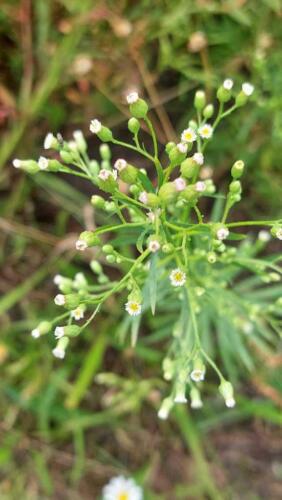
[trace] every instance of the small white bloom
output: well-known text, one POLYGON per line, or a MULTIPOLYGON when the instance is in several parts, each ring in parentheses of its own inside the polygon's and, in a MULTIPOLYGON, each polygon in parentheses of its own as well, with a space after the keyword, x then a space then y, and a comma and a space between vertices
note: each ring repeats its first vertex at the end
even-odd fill
POLYGON ((35 338, 39 338, 41 334, 40 335, 40 330, 37 328, 36 328, 32 330, 31 333, 32 337, 35 338))
POLYGON ((21 168, 22 164, 22 161, 18 159, 14 159, 12 162, 13 166, 16 168, 21 168))
POLYGON ((63 294, 59 294, 55 296, 54 301, 56 305, 61 306, 65 304, 65 298, 63 294))
POLYGON ((102 127, 102 125, 100 121, 96 119, 92 119, 90 123, 90 127, 89 127, 91 132, 95 134, 97 134, 101 131, 102 127))
POLYGON ((44 149, 47 149, 45 150, 52 148, 52 145, 58 141, 52 133, 48 133, 45 138, 44 141, 44 149))
POLYGON ((149 243, 148 248, 151 252, 155 253, 156 252, 160 249, 160 243, 156 240, 151 240, 149 243))
POLYGON ((199 165, 203 165, 204 161, 204 157, 202 153, 198 152, 196 152, 193 156, 194 161, 199 165))
POLYGON ((114 167, 115 169, 120 172, 126 168, 127 164, 126 160, 122 159, 119 159, 115 161, 114 167))
POLYGON ((133 104, 137 102, 139 98, 139 96, 137 92, 133 92, 129 93, 126 97, 127 103, 129 104, 133 104))
POLYGON ((206 186, 205 182, 201 181, 198 181, 197 183, 196 181, 195 188, 197 192, 201 192, 205 191, 206 187, 206 186))
POLYGON ((198 369, 194 369, 190 374, 191 379, 195 382, 203 381, 205 377, 205 371, 203 370, 198 369))
POLYGON ((203 407, 203 403, 200 399, 196 399, 191 401, 191 408, 195 409, 199 409, 203 407))
POLYGON ((80 240, 80 239, 76 241, 75 246, 78 251, 85 251, 88 247, 87 242, 84 240, 80 240))
POLYGON ((270 233, 269 232, 265 230, 261 230, 258 234, 258 239, 263 242, 267 242, 270 241, 271 237, 270 233))
POLYGON ((111 479, 107 485, 103 488, 102 495, 102 500, 143 500, 143 493, 141 488, 136 483, 132 478, 126 478, 122 476, 118 476, 111 479))
POLYGON ((254 91, 254 86, 251 84, 247 82, 246 82, 242 84, 242 90, 245 95, 249 97, 250 96, 251 96, 254 91))
POLYGON ((54 334, 56 339, 59 339, 64 336, 64 327, 61 327, 59 326, 55 328, 54 334))
POLYGON ((183 142, 190 143, 195 141, 197 137, 196 134, 196 132, 190 127, 189 127, 182 132, 181 137, 181 141, 183 142))
POLYGON ((71 151, 76 152, 78 151, 78 147, 77 143, 73 140, 69 141, 68 140, 68 145, 71 151))
POLYGON ((203 179, 208 179, 212 177, 213 171, 212 167, 208 166, 206 166, 202 168, 200 172, 200 178, 203 179))
POLYGON ((181 142, 179 143, 178 143, 176 147, 180 153, 185 154, 187 153, 188 147, 186 143, 181 142))
POLYGON ((253 323, 249 321, 245 321, 242 325, 242 329, 245 334, 248 335, 252 333, 254 329, 253 323))
POLYGON ((277 229, 276 233, 276 237, 280 240, 282 240, 282 228, 278 228, 280 229, 277 229))
POLYGON ((98 176, 101 180, 105 181, 111 176, 111 172, 110 171, 105 169, 101 169, 98 175, 98 176))
POLYGON ((229 232, 228 228, 223 227, 223 228, 218 229, 217 233, 216 233, 218 241, 219 240, 224 240, 228 237, 229 233, 229 232))
POLYGON ((63 279, 64 279, 62 275, 56 274, 58 275, 55 275, 53 280, 54 284, 58 286, 59 285, 61 284, 63 279))
POLYGON ((139 198, 138 198, 141 203, 146 204, 148 203, 148 194, 144 191, 140 193, 139 198))
POLYGON ((49 161, 46 157, 42 156, 40 156, 38 161, 38 165, 41 171, 42 170, 47 170, 48 168, 49 161))
POLYGON ((72 316, 75 320, 79 321, 79 320, 84 318, 84 308, 80 306, 77 307, 77 308, 71 311, 71 318, 72 316))
POLYGON ((84 141, 84 136, 82 131, 80 130, 76 130, 73 132, 73 136, 75 140, 75 141, 80 142, 80 141, 84 141))
POLYGON ((198 131, 199 135, 204 139, 209 139, 212 137, 213 133, 213 129, 211 125, 207 123, 203 125, 198 129, 198 131))
POLYGON ((224 80, 223 84, 223 88, 226 90, 230 90, 234 87, 233 86, 234 83, 232 79, 228 79, 224 80))
POLYGON ((171 282, 171 285, 175 287, 179 287, 184 285, 186 281, 186 274, 181 269, 177 268, 173 270, 172 270, 170 274, 169 278, 171 282))
POLYGON ((228 397, 225 401, 226 406, 229 408, 233 408, 236 404, 235 399, 231 397, 229 399, 228 397))
POLYGON ((161 213, 161 209, 159 208, 154 211, 155 212, 151 211, 147 212, 147 216, 150 222, 153 223, 155 222, 157 216, 158 217, 161 213))
POLYGON ((136 301, 130 300, 125 305, 125 310, 127 311, 130 316, 137 316, 141 314, 141 310, 142 308, 140 303, 136 301))
POLYGON ((63 348, 57 347, 53 349, 52 352, 55 357, 59 359, 63 359, 65 356, 65 350, 61 349, 63 348))
POLYGON ((176 395, 174 399, 175 404, 176 403, 180 403, 182 404, 187 403, 187 399, 186 399, 185 395, 181 394, 183 395, 180 394, 178 395, 176 395))
POLYGON ((186 180, 180 177, 174 180, 174 184, 176 188, 176 190, 180 192, 184 190, 186 186, 186 180))

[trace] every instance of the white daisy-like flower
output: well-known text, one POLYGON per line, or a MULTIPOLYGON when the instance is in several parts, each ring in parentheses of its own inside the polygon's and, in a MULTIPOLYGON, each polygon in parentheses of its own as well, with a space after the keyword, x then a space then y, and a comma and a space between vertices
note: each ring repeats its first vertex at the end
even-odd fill
POLYGON ((226 90, 231 90, 233 87, 234 83, 232 79, 227 79, 225 80, 224 80, 223 84, 223 88, 226 90))
POLYGON ((114 164, 114 168, 118 171, 120 172, 126 168, 127 164, 126 160, 122 159, 118 159, 114 164))
POLYGON ((224 240, 228 237, 229 233, 229 232, 228 228, 223 227, 219 229, 218 228, 216 235, 218 240, 224 240))
POLYGON ((191 379, 195 382, 199 382, 204 380, 205 376, 205 371, 200 369, 194 369, 190 374, 191 379))
POLYGON ((56 339, 59 339, 63 337, 64 335, 64 327, 59 326, 55 328, 54 335, 56 339))
POLYGON ((126 97, 127 103, 129 104, 133 104, 137 102, 139 98, 139 94, 136 92, 133 92, 129 93, 126 97))
POLYGON ((71 317, 75 319, 77 321, 84 318, 84 308, 80 306, 77 307, 77 308, 71 311, 71 317))
POLYGON ((135 481, 131 478, 126 478, 122 476, 118 476, 111 479, 107 485, 103 488, 102 495, 102 500, 143 500, 143 493, 141 487, 137 485, 135 481))
POLYGON ((234 398, 230 397, 229 399, 228 397, 225 401, 226 406, 229 408, 233 408, 236 404, 236 402, 234 398))
POLYGON ((160 249, 160 245, 159 241, 155 240, 151 240, 148 245, 148 249, 152 252, 154 253, 158 251, 160 249))
POLYGON ((183 286, 185 284, 186 280, 186 273, 181 270, 182 269, 177 268, 173 270, 172 270, 169 276, 170 281, 172 286, 177 287, 183 286))
POLYGON ((277 229, 276 233, 276 237, 280 240, 282 240, 282 228, 278 228, 280 229, 277 229))
POLYGON ((205 191, 206 187, 206 186, 205 182, 201 181, 198 181, 197 183, 196 181, 195 188, 197 192, 201 192, 205 191))
POLYGON ((40 337, 41 333, 40 335, 40 330, 37 328, 33 329, 31 332, 31 336, 36 339, 40 337))
POLYGON ((49 161, 46 157, 42 156, 40 156, 38 160, 38 165, 41 171, 42 170, 46 170, 48 169, 49 161))
POLYGON ((177 144, 176 147, 180 153, 185 154, 187 153, 188 147, 186 143, 181 142, 177 144))
POLYGON ((63 294, 57 294, 54 299, 55 304, 59 306, 63 306, 65 303, 65 298, 63 294))
POLYGON ((22 161, 19 159, 14 159, 12 162, 13 166, 18 169, 19 167, 20 169, 22 165, 22 161))
POLYGON ((269 232, 265 230, 261 230, 258 234, 258 239, 263 242, 267 242, 270 241, 271 237, 270 233, 269 232))
POLYGON ((92 119, 90 123, 90 127, 89 128, 92 133, 97 134, 101 131, 102 127, 102 125, 100 121, 96 119, 92 119))
POLYGON ((182 132, 181 137, 181 141, 183 142, 190 143, 195 141, 197 137, 196 134, 196 132, 190 127, 189 127, 182 132))
POLYGON ((174 180, 174 184, 176 188, 177 191, 180 192, 184 190, 186 186, 186 180, 180 177, 174 180))
POLYGON ((199 165, 203 165, 204 161, 204 157, 202 153, 198 152, 196 152, 193 156, 194 161, 199 165))
POLYGON ((250 96, 253 94, 254 90, 254 86, 251 84, 247 82, 246 82, 242 84, 242 90, 245 95, 249 97, 250 96))
POLYGON ((76 249, 79 251, 85 251, 88 247, 87 242, 84 240, 78 239, 75 244, 76 249))
POLYGON ((130 316, 137 316, 141 314, 142 307, 140 303, 136 301, 132 300, 129 300, 125 305, 125 309, 130 316))
POLYGON ((144 191, 142 192, 141 192, 138 198, 141 203, 146 204, 148 203, 148 194, 144 191))
POLYGON ((207 123, 198 128, 198 131, 199 135, 204 139, 209 139, 212 137, 213 133, 213 129, 211 125, 207 123))
POLYGON ((48 133, 45 138, 44 141, 44 149, 47 149, 45 150, 52 148, 52 145, 55 143, 53 142, 57 142, 57 140, 54 135, 53 133, 48 133))
POLYGON ((52 351, 53 355, 57 358, 59 359, 63 359, 65 356, 65 350, 59 347, 55 347, 52 351))

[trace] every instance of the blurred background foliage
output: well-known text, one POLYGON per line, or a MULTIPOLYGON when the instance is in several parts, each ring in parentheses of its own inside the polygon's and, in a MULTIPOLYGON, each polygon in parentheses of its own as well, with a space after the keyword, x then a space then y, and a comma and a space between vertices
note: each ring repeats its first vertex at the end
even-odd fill
MULTIPOLYGON (((251 377, 246 377, 238 407, 231 412, 221 408, 211 384, 210 401, 200 413, 191 416, 183 409, 176 411, 171 422, 158 423, 155 412, 164 385, 159 381, 162 333, 168 318, 155 317, 145 327, 160 333, 154 337, 143 336, 134 352, 122 344, 123 327, 120 303, 112 301, 94 325, 79 339, 62 364, 54 361, 51 352, 52 338, 36 342, 28 334, 42 316, 52 318, 56 310, 52 302, 54 288, 51 277, 58 272, 70 275, 80 271, 88 272, 89 255, 75 256, 72 244, 82 227, 91 225, 93 214, 88 204, 90 189, 84 182, 49 176, 26 177, 10 168, 12 157, 38 157, 42 148, 43 138, 48 131, 60 132, 69 140, 74 129, 81 128, 87 135, 90 118, 99 117, 121 137, 126 134, 127 111, 123 96, 134 88, 146 97, 155 111, 154 122, 163 145, 183 128, 189 119, 194 90, 201 86, 213 100, 214 90, 225 77, 233 77, 237 85, 248 79, 256 86, 256 99, 219 130, 208 159, 214 168, 215 181, 224 187, 229 166, 239 157, 247 160, 248 170, 245 180, 245 197, 240 209, 250 217, 281 216, 282 108, 281 32, 282 5, 280 0, 158 0, 154 1, 28 0, 2 0, 0 11, 0 129, 1 135, 0 158, 0 304, 1 326, 0 353, 1 373, 0 392, 0 499, 85 498, 98 498, 101 486, 116 473, 132 474, 145 486, 147 499, 240 498, 280 498, 282 473, 277 436, 281 422, 281 355, 262 356, 261 365, 251 377), (95 376, 101 370, 118 374, 108 388, 97 383, 95 376)), ((94 157, 98 156, 98 144, 91 138, 90 149, 94 157)))

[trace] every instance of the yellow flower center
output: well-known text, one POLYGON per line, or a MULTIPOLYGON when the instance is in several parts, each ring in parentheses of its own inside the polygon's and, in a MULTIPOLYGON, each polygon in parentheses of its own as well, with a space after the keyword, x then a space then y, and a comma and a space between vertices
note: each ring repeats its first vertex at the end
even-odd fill
POLYGON ((181 272, 176 272, 174 276, 175 281, 180 281, 184 278, 183 277, 181 272))
POLYGON ((192 133, 190 132, 186 132, 185 135, 185 139, 189 140, 188 141, 192 139, 192 133))
POLYGON ((129 500, 129 496, 128 493, 124 492, 123 492, 121 493, 120 493, 117 500, 129 500))
POLYGON ((133 303, 130 305, 130 309, 134 312, 137 312, 139 309, 139 304, 135 303, 133 303))
POLYGON ((209 129, 207 128, 203 128, 202 130, 202 134, 205 135, 209 135, 209 129))

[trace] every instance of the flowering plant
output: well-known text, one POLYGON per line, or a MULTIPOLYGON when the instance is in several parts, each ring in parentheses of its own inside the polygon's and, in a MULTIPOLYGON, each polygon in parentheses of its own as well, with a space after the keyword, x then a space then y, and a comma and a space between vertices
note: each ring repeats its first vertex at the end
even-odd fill
POLYGON ((14 166, 33 174, 41 171, 70 173, 87 179, 107 197, 94 193, 90 202, 96 210, 106 213, 112 218, 112 224, 103 224, 94 231, 85 230, 78 236, 75 249, 81 252, 95 248, 95 256, 89 265, 96 277, 95 284, 90 283, 81 272, 72 279, 58 275, 54 280, 60 292, 55 298, 55 303, 66 311, 51 322, 43 321, 32 332, 33 337, 38 337, 53 330, 58 343, 52 351, 56 357, 63 358, 71 338, 81 334, 96 315, 105 301, 113 294, 122 293, 131 334, 132 345, 136 344, 141 317, 150 309, 152 314, 161 312, 166 315, 168 323, 166 333, 168 348, 163 361, 164 379, 171 382, 171 392, 164 400, 158 413, 160 418, 166 418, 175 403, 184 403, 189 389, 192 408, 202 407, 201 390, 208 368, 213 368, 219 379, 219 391, 229 408, 235 404, 232 384, 221 371, 221 363, 231 379, 236 377, 236 367, 241 363, 250 371, 254 364, 249 348, 254 345, 267 350, 273 343, 276 333, 281 334, 282 299, 278 297, 282 290, 275 282, 280 281, 281 269, 277 254, 261 259, 257 255, 272 236, 282 239, 282 220, 245 221, 229 222, 230 210, 241 200, 242 190, 241 179, 245 166, 242 160, 237 160, 231 168, 231 177, 227 194, 216 193, 211 167, 205 166, 206 151, 220 122, 238 108, 246 104, 254 90, 252 84, 244 83, 240 92, 233 94, 233 80, 228 79, 217 89, 218 109, 214 119, 215 110, 213 105, 206 102, 204 91, 196 91, 194 102, 196 118, 189 121, 178 144, 169 142, 161 156, 156 134, 148 113, 148 105, 135 91, 127 96, 131 116, 127 126, 132 136, 132 143, 123 142, 115 138, 111 130, 94 118, 90 124, 90 131, 98 136, 103 143, 100 148, 102 163, 88 158, 86 141, 80 131, 74 132, 74 140, 66 143, 60 135, 47 134, 44 144, 45 150, 53 149, 57 154, 48 158, 41 156, 38 161, 14 159, 14 166), (111 161, 112 153, 109 144, 121 146, 139 155, 155 169, 155 176, 122 158, 111 161), (271 231, 261 230, 256 238, 235 230, 249 226, 268 226, 271 231), (114 282, 104 273, 103 262, 108 266, 118 266, 122 277, 114 282), (145 126, 151 135, 152 145, 150 150, 141 143, 141 126, 145 126), (207 198, 214 201, 208 221, 203 214, 203 203, 207 198), (89 312, 86 323, 76 324, 89 312), (221 355, 222 363, 217 362, 221 355))

